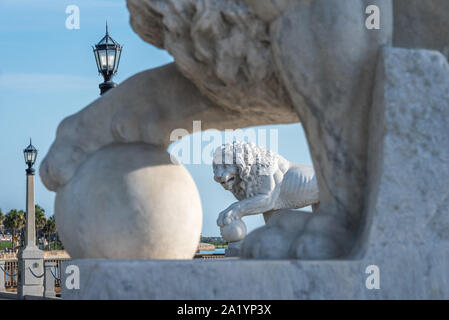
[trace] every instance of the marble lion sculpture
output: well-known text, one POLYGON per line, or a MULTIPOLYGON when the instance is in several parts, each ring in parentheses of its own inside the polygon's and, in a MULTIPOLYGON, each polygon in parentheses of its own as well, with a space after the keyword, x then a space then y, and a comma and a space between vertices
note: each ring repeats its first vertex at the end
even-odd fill
MULTIPOLYGON (((379 53, 384 46, 444 50, 449 38, 449 0, 350 0, 340 1, 318 0, 127 0, 131 26, 143 40, 169 53, 173 58, 173 63, 136 74, 80 111, 61 122, 54 142, 40 167, 42 181, 48 189, 57 192, 57 198, 75 199, 64 206, 68 216, 79 203, 92 207, 90 203, 77 201, 67 186, 73 185, 88 161, 97 154, 117 151, 107 146, 136 144, 154 145, 165 151, 170 142, 170 133, 177 128, 191 129, 193 120, 202 120, 202 129, 234 129, 252 126, 301 122, 308 141, 320 197, 319 207, 313 215, 287 214, 272 216, 265 226, 246 235, 241 254, 247 258, 284 258, 317 259, 351 258, 364 254, 363 243, 370 229, 370 219, 365 211, 370 153, 368 148, 373 100, 373 94, 379 53), (380 29, 367 29, 365 22, 367 18, 366 8, 376 4, 380 12, 380 29), (275 241, 282 250, 272 250, 275 241)), ((82 232, 91 218, 73 220, 82 232)), ((105 169, 104 177, 115 170, 113 165, 105 169)), ((126 172, 126 161, 122 161, 122 170, 126 172)), ((200 231, 191 238, 198 241, 200 231)), ((172 181, 180 181, 174 173, 172 181)), ((136 187, 136 192, 148 189, 136 187)), ((135 187, 131 182, 126 188, 135 187)), ((117 191, 117 196, 125 192, 117 191)))
POLYGON ((215 150, 213 163, 214 179, 227 190, 232 192, 239 201, 232 204, 219 214, 217 224, 221 227, 229 225, 235 220, 248 215, 263 214, 268 221, 269 211, 292 208, 296 209, 319 203, 319 195, 318 188, 313 167, 290 162, 278 154, 252 143, 240 142, 224 144, 215 150))

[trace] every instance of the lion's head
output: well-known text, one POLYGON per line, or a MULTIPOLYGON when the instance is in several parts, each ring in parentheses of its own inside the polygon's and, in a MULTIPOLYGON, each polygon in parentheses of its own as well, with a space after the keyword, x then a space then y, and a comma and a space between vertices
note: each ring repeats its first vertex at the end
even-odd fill
POLYGON ((226 189, 232 192, 239 201, 252 196, 256 194, 259 187, 259 177, 273 174, 276 168, 280 156, 273 152, 262 147, 257 146, 253 143, 239 142, 233 142, 221 146, 216 149, 214 153, 213 165, 214 175, 214 179, 226 189))

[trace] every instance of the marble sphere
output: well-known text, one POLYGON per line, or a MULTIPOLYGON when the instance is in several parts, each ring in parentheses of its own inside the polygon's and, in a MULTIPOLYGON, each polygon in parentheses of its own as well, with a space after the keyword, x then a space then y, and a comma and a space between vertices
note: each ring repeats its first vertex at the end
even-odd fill
POLYGON ((189 259, 193 257, 198 246, 202 225, 202 210, 199 194, 192 178, 183 165, 172 163, 166 149, 142 143, 130 143, 109 145, 93 153, 85 160, 71 180, 57 192, 55 203, 55 216, 57 228, 61 239, 72 259, 189 259))
POLYGON ((247 231, 246 224, 240 219, 235 219, 237 220, 233 220, 230 224, 220 228, 221 235, 225 241, 230 242, 236 242, 244 239, 246 235, 247 231))

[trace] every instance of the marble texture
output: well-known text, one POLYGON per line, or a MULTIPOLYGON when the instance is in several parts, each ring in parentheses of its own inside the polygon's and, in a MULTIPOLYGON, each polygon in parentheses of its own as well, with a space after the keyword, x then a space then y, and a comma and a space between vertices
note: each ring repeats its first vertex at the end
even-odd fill
MULTIPOLYGON (((229 300, 252 299, 303 299, 310 298, 321 299, 332 296, 343 299, 358 295, 362 298, 361 292, 374 297, 376 293, 364 289, 364 271, 359 262, 315 262, 291 260, 287 261, 261 260, 242 260, 232 258, 228 259, 219 259, 183 261, 119 260, 76 260, 69 262, 63 262, 63 271, 69 263, 78 266, 80 271, 80 290, 69 290, 63 285, 62 290, 63 300, 94 299, 108 300, 113 299, 153 300, 196 299, 202 300, 213 299, 229 300), (336 279, 327 282, 320 279, 336 279)), ((63 282, 67 275, 63 272, 63 282)))
POLYGON ((424 50, 409 50, 394 48, 384 48, 377 72, 377 82, 374 92, 374 106, 371 121, 369 150, 369 189, 365 219, 361 232, 364 236, 360 242, 361 249, 354 251, 354 257, 372 261, 383 271, 384 290, 382 296, 386 298, 392 297, 387 291, 397 292, 396 287, 403 288, 401 294, 405 296, 433 299, 449 299, 449 280, 447 273, 449 266, 449 150, 449 65, 446 59, 440 52, 424 50))
POLYGON ((449 44, 449 2, 445 0, 428 0, 424 1, 418 0, 393 0, 394 20, 394 45, 398 47, 411 48, 425 48, 434 50, 438 50, 442 52, 448 48, 449 44))
POLYGON ((130 14, 130 25, 142 39, 158 47, 166 50, 172 55, 179 70, 206 96, 228 112, 241 113, 242 117, 247 118, 244 110, 265 114, 267 122, 275 118, 285 123, 298 122, 297 114, 289 118, 284 109, 291 109, 290 99, 277 74, 270 43, 271 39, 269 24, 258 18, 244 1, 227 0, 223 1, 180 0, 128 0, 127 4, 130 14))
POLYGON ((90 156, 78 170, 77 175, 58 191, 55 202, 55 220, 60 237, 71 257, 78 259, 191 259, 197 250, 202 224, 201 203, 194 181, 184 166, 173 164, 168 153, 164 149, 146 144, 115 144, 104 148, 90 156))
MULTIPOLYGON (((288 258, 313 259, 341 259, 349 256, 360 247, 364 234, 367 194, 369 126, 377 61, 381 48, 392 44, 407 47, 421 47, 444 50, 447 32, 446 3, 441 0, 420 1, 362 0, 333 1, 317 0, 204 1, 200 0, 127 0, 130 13, 130 24, 143 40, 168 51, 174 58, 173 64, 142 72, 130 78, 76 114, 67 118, 60 124, 54 143, 41 165, 40 174, 45 187, 57 192, 77 176, 77 171, 88 158, 106 146, 116 143, 146 143, 166 148, 170 142, 170 133, 177 128, 192 128, 192 120, 201 120, 203 129, 231 129, 266 124, 302 122, 308 141, 320 195, 320 205, 313 217, 303 216, 292 222, 297 231, 294 237, 286 234, 282 242, 288 244, 288 258), (365 7, 376 4, 381 10, 380 30, 365 29, 365 7)), ((249 249, 248 257, 262 258, 249 249)))
POLYGON ((288 246, 296 236, 297 224, 292 220, 302 216, 288 210, 272 216, 266 226, 251 233, 244 241, 244 245, 260 232, 264 232, 262 248, 271 244, 281 250, 277 256, 268 256, 267 259, 282 257, 286 260, 249 260, 242 259, 211 261, 105 261, 91 260, 64 262, 80 266, 81 282, 80 290, 63 290, 63 299, 331 299, 449 299, 449 213, 449 133, 449 64, 443 55, 437 51, 404 49, 387 47, 381 51, 377 68, 372 110, 369 116, 369 128, 367 198, 360 240, 347 259, 315 261, 287 260, 291 254, 288 250, 296 250, 295 246, 288 246), (379 289, 367 289, 366 282, 370 274, 366 272, 372 264, 379 268, 379 289))
POLYGON ((244 239, 247 233, 247 229, 246 225, 243 220, 239 219, 235 219, 229 224, 220 227, 220 233, 223 239, 228 242, 230 243, 234 242, 238 242, 244 239))
MULTIPOLYGON (((277 19, 272 22, 270 28, 274 60, 282 80, 301 121, 306 134, 316 174, 320 199, 320 204, 313 216, 303 215, 290 221, 296 228, 295 237, 287 233, 282 241, 288 248, 288 257, 303 259, 333 259, 346 257, 358 242, 360 222, 363 218, 363 211, 366 192, 367 152, 369 117, 371 106, 371 94, 374 83, 375 68, 380 46, 392 44, 392 15, 390 1, 335 1, 330 6, 327 0, 315 0, 313 1, 297 1, 277 19), (360 14, 368 4, 374 4, 380 7, 382 15, 380 30, 373 32, 365 28, 365 16, 360 14)), ((252 250, 244 244, 245 257, 264 258, 268 249, 273 247, 267 242, 268 248, 264 248, 259 245, 257 250, 252 250)), ((264 237, 263 231, 257 230, 259 239, 264 237)), ((272 237, 272 229, 267 236, 272 237)), ((278 232, 276 238, 283 237, 278 232)), ((286 257, 282 253, 277 258, 286 257)))

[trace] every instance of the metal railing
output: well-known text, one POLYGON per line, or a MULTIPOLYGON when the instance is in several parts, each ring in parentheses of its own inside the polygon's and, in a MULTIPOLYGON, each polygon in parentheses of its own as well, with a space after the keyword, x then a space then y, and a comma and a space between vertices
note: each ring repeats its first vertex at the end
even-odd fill
MULTIPOLYGON (((18 279, 19 273, 18 263, 17 259, 13 259, 9 260, 5 260, 4 271, 5 288, 9 289, 16 288, 18 283, 18 279)), ((44 263, 51 262, 55 262, 56 264, 55 268, 52 272, 55 279, 55 287, 60 287, 61 281, 61 265, 62 261, 70 260, 68 259, 44 259, 44 263)))
POLYGON ((196 254, 194 257, 194 259, 220 259, 225 258, 225 255, 223 254, 196 254))
POLYGON ((18 279, 18 264, 17 260, 9 260, 5 261, 5 270, 4 274, 5 280, 5 286, 6 288, 10 288, 17 287, 18 279))
POLYGON ((55 262, 56 264, 56 266, 54 271, 55 283, 55 287, 60 287, 61 283, 61 269, 62 271, 61 265, 62 261, 65 261, 69 259, 45 259, 45 262, 55 262))

